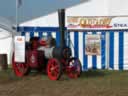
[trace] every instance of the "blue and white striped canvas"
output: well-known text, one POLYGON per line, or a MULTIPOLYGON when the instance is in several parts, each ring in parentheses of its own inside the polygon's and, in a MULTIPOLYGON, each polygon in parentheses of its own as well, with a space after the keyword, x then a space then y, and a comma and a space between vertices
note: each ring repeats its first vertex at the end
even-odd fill
MULTIPOLYGON (((128 70, 128 34, 128 30, 99 30, 87 31, 87 30, 82 32, 76 31, 67 31, 65 37, 67 42, 66 42, 68 46, 72 49, 72 55, 79 58, 81 62, 83 71, 85 71, 89 69, 102 69, 119 70, 128 70), (86 35, 88 35, 89 34, 101 34, 101 55, 86 55, 85 52, 85 45, 86 35)), ((49 27, 23 27, 25 28, 20 28, 21 35, 23 35, 27 37, 39 36, 41 38, 44 34, 45 36, 52 35, 55 39, 56 37, 57 46, 59 46, 60 42, 60 35, 59 28, 49 27)), ((30 39, 28 38, 27 38, 25 39, 30 39)))
POLYGON ((110 33, 110 37, 109 35, 110 42, 109 40, 110 45, 109 50, 110 48, 109 61, 109 68, 115 70, 128 70, 128 33, 127 31, 123 31, 123 30, 121 31, 111 31, 110 33))
POLYGON ((26 37, 26 41, 29 41, 30 37, 38 37, 42 38, 44 36, 48 36, 52 35, 52 37, 56 38, 57 46, 59 46, 60 42, 60 35, 59 28, 53 27, 22 27, 20 28, 19 29, 20 33, 21 31, 21 35, 26 37))
POLYGON ((82 66, 83 71, 90 69, 105 69, 106 67, 106 66, 105 62, 106 64, 105 51, 106 53, 105 48, 106 48, 105 45, 105 32, 94 32, 96 31, 91 32, 87 31, 83 32, 79 32, 75 31, 77 32, 69 32, 70 36, 70 40, 71 40, 70 46, 72 50, 73 56, 78 57, 80 59, 82 66), (86 55, 85 52, 85 45, 86 35, 89 34, 101 34, 103 38, 101 40, 101 55, 95 56, 97 55, 86 55))

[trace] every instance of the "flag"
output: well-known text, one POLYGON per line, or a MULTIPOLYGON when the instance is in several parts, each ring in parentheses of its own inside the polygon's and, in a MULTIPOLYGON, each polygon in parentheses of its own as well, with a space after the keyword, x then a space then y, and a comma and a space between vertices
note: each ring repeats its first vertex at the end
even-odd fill
POLYGON ((16 0, 17 4, 18 9, 22 4, 22 0, 16 0))

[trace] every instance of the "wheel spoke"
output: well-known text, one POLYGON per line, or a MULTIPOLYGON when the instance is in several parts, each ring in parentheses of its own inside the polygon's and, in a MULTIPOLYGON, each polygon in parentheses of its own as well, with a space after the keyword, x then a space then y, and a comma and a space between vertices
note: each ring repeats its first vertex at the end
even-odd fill
POLYGON ((47 66, 48 66, 47 69, 48 77, 52 80, 57 80, 60 76, 60 71, 59 70, 60 66, 59 68, 60 64, 57 59, 53 59, 55 58, 51 59, 50 59, 47 66))
POLYGON ((68 63, 69 66, 67 68, 67 73, 70 78, 76 78, 80 75, 81 71, 81 65, 78 59, 73 58, 72 57, 70 61, 69 59, 69 65, 68 63))
POLYGON ((12 59, 13 63, 12 63, 15 74, 19 77, 20 77, 24 76, 27 72, 28 71, 28 67, 26 63, 18 63, 14 61, 14 54, 12 59))

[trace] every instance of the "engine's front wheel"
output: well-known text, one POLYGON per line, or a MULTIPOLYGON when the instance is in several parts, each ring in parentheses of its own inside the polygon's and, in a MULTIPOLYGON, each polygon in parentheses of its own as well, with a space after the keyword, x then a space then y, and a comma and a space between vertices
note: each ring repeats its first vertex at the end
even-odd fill
POLYGON ((52 58, 48 60, 47 69, 47 74, 50 80, 57 80, 61 77, 62 73, 63 69, 62 71, 62 64, 59 62, 60 61, 54 58, 52 58))

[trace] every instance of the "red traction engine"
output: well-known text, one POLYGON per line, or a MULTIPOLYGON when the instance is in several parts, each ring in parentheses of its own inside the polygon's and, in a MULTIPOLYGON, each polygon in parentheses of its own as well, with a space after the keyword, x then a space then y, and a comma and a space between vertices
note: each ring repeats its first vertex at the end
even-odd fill
POLYGON ((16 76, 21 77, 29 73, 30 71, 30 69, 35 69, 39 71, 43 71, 42 70, 46 71, 46 72, 48 76, 51 80, 57 80, 61 77, 62 73, 66 73, 70 78, 76 78, 80 76, 81 70, 81 64, 78 58, 71 57, 71 49, 67 47, 56 47, 56 43, 54 38, 51 37, 46 40, 39 40, 39 38, 37 37, 32 37, 29 43, 26 43, 25 62, 26 63, 19 63, 14 61, 14 55, 12 61, 14 71, 16 75, 16 76))
POLYGON ((30 42, 26 43, 25 62, 26 63, 21 63, 15 62, 14 57, 13 55, 13 58, 12 63, 14 71, 17 76, 21 77, 29 73, 31 69, 35 69, 39 71, 43 71, 44 70, 47 74, 49 78, 49 79, 53 80, 57 80, 61 77, 63 73, 65 73, 67 74, 69 78, 76 78, 80 76, 81 70, 81 64, 78 58, 72 57, 71 50, 69 47, 65 47, 66 43, 65 45, 65 10, 63 9, 59 10, 58 11, 59 22, 60 36, 60 47, 57 47, 56 44, 56 40, 51 36, 47 38, 41 40, 37 37, 34 37, 30 38, 30 42))

